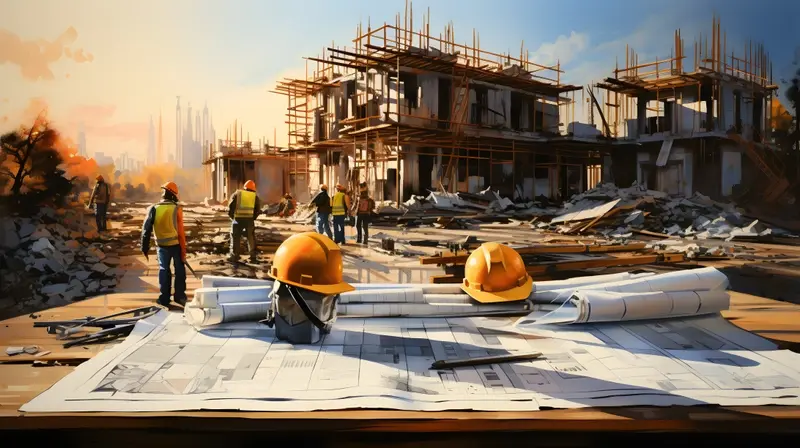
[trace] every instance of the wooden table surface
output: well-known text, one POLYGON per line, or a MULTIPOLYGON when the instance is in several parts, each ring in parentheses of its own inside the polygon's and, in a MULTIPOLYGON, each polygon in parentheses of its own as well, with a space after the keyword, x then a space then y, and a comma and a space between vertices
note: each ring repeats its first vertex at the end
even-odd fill
MULTIPOLYGON (((696 431, 729 433, 733 431, 766 432, 800 431, 800 407, 763 406, 726 408, 711 406, 659 408, 647 407, 598 408, 525 412, 421 412, 368 410, 301 412, 204 412, 25 414, 17 409, 71 372, 73 367, 61 365, 36 366, 31 362, 86 360, 102 349, 103 345, 62 348, 54 336, 47 334, 45 328, 33 328, 34 318, 26 315, 0 322, 0 347, 37 345, 51 354, 38 357, 28 355, 0 356, 0 429, 112 429, 127 430, 150 429, 189 430, 201 424, 203 429, 224 431, 249 429, 285 431, 334 430, 341 431, 384 432, 559 431, 696 431)), ((731 311, 724 312, 725 317, 740 327, 779 343, 784 348, 800 348, 800 306, 733 292, 731 311)), ((155 304, 156 293, 120 293, 95 298, 42 312, 36 318, 42 320, 71 319, 88 316, 100 316, 128 309, 155 304)))

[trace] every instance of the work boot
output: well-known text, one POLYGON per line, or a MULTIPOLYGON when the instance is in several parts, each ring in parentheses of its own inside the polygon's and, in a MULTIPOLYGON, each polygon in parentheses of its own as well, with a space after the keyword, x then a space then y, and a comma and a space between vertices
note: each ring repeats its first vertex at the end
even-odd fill
POLYGON ((187 298, 185 297, 177 297, 174 299, 175 303, 176 303, 182 306, 185 306, 187 302, 187 298))
POLYGON ((158 298, 157 303, 160 305, 164 307, 169 307, 170 303, 169 299, 165 300, 159 299, 158 298))
POLYGON ((231 254, 231 255, 228 256, 227 260, 230 262, 234 263, 238 263, 239 259, 239 256, 231 254))
POLYGON ((249 258, 249 263, 253 264, 257 264, 258 262, 258 258, 254 256, 253 256, 249 258))

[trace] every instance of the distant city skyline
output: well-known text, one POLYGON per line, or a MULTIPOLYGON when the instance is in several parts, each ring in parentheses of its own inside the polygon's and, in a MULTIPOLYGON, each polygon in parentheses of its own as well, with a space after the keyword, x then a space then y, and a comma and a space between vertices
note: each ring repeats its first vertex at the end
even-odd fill
POLYGON ((213 126, 213 120, 206 101, 201 115, 200 111, 196 111, 193 118, 191 102, 187 102, 186 118, 184 122, 180 100, 182 96, 176 96, 176 130, 175 135, 176 145, 175 158, 178 166, 185 169, 198 168, 202 166, 204 155, 209 145, 214 144, 216 137, 216 132, 213 126))

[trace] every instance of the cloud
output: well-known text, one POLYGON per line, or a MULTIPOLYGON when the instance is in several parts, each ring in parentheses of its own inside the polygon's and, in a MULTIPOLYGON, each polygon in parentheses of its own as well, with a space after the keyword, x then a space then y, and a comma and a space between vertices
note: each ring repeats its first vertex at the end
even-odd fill
POLYGON ((85 53, 83 49, 70 49, 69 47, 77 38, 78 34, 74 27, 69 27, 53 41, 47 41, 43 39, 23 41, 19 36, 7 30, 0 30, 0 64, 10 63, 18 66, 24 79, 32 81, 45 80, 54 80, 54 75, 50 66, 64 57, 71 59, 77 63, 91 62, 94 58, 90 53, 85 53))
POLYGON ((549 66, 555 65, 559 62, 564 65, 568 64, 584 51, 586 50, 589 44, 589 38, 588 34, 572 31, 569 36, 561 35, 553 42, 549 43, 544 43, 531 55, 531 60, 539 64, 549 66))

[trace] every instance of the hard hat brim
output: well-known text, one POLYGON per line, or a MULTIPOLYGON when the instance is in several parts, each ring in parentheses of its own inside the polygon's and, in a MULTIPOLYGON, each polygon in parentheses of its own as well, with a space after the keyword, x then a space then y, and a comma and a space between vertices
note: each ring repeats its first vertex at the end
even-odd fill
POLYGON ((475 300, 481 303, 500 303, 521 301, 529 298, 533 288, 533 283, 532 278, 528 275, 524 284, 508 290, 496 292, 482 291, 467 287, 462 284, 460 285, 462 290, 475 300))
POLYGON ((356 288, 346 282, 330 285, 325 285, 321 284, 311 285, 304 284, 297 282, 291 281, 287 279, 277 278, 268 273, 267 276, 276 281, 320 294, 327 296, 340 294, 346 292, 355 291, 356 288))

